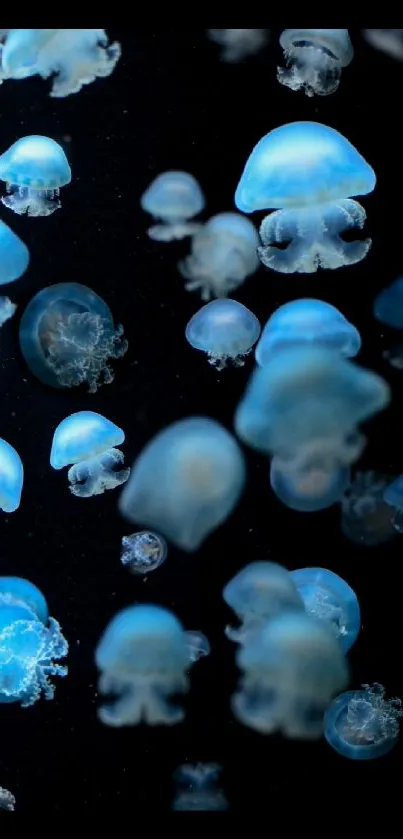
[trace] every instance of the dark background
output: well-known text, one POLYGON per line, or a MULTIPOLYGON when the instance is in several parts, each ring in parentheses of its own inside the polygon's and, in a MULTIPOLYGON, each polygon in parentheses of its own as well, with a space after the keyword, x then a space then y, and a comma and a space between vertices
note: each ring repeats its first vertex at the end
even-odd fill
POLYGON ((62 141, 72 167, 73 183, 62 191, 62 210, 45 219, 21 218, 3 208, 0 216, 24 239, 31 251, 31 265, 22 280, 4 289, 19 306, 16 317, 1 330, 1 436, 15 446, 23 459, 26 477, 20 510, 0 519, 0 573, 25 576, 41 588, 70 645, 68 678, 55 680, 56 698, 24 710, 18 704, 0 707, 0 784, 15 793, 18 810, 45 815, 80 812, 168 812, 173 792, 172 771, 184 761, 216 761, 223 765, 223 784, 232 809, 241 813, 276 807, 284 795, 292 799, 301 791, 313 803, 319 790, 343 801, 347 793, 386 794, 401 765, 401 744, 386 758, 366 764, 350 762, 336 755, 324 742, 303 744, 258 735, 234 722, 228 704, 237 681, 233 646, 223 635, 232 616, 220 597, 223 586, 245 563, 269 558, 291 569, 311 565, 328 567, 342 575, 356 591, 362 608, 363 630, 351 654, 352 687, 379 680, 391 695, 403 695, 402 672, 401 539, 377 548, 359 548, 341 536, 339 508, 312 515, 296 514, 282 506, 269 490, 267 461, 248 451, 249 481, 239 510, 192 556, 171 548, 165 565, 146 580, 131 577, 120 563, 120 538, 135 530, 117 514, 117 492, 84 501, 69 495, 66 474, 50 470, 49 457, 54 428, 69 412, 92 408, 118 423, 126 431, 124 450, 128 464, 159 429, 192 413, 213 416, 230 428, 235 407, 254 364, 218 373, 184 342, 184 326, 200 304, 199 298, 186 292, 176 266, 190 243, 157 244, 145 236, 150 219, 141 212, 138 201, 147 184, 161 171, 180 168, 197 176, 209 201, 204 217, 233 208, 233 194, 251 148, 271 128, 298 119, 314 119, 341 130, 373 166, 379 179, 376 192, 362 201, 368 213, 367 231, 374 243, 367 260, 345 270, 290 277, 261 270, 234 294, 264 322, 276 306, 299 296, 319 297, 336 305, 362 332, 363 348, 358 361, 383 374, 393 387, 393 405, 368 426, 369 443, 359 467, 397 474, 403 472, 402 415, 402 376, 381 358, 389 336, 372 317, 373 296, 402 272, 402 158, 400 92, 403 82, 403 67, 365 44, 357 31, 351 30, 356 54, 335 95, 312 99, 290 91, 276 82, 276 64, 281 58, 276 29, 266 50, 239 65, 220 64, 218 47, 208 42, 203 30, 107 30, 122 43, 123 56, 113 75, 62 101, 48 98, 49 84, 39 79, 4 83, 0 90, 2 152, 20 136, 38 132, 62 141), (210 639, 213 654, 193 669, 185 724, 172 728, 107 729, 98 722, 94 648, 109 619, 121 608, 135 602, 156 602, 174 610, 187 629, 201 629, 210 639), (18 347, 18 322, 25 306, 37 291, 55 282, 86 283, 106 300, 129 340, 129 352, 115 367, 115 382, 91 396, 84 390, 58 392, 41 385, 26 368, 18 347))

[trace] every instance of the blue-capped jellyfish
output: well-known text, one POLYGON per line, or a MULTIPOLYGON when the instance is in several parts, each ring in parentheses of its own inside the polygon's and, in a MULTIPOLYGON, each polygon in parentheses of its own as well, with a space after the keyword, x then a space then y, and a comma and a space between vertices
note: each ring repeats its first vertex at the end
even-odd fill
POLYGON ((348 691, 340 695, 333 701, 324 718, 324 734, 327 741, 332 748, 341 755, 352 760, 371 760, 385 755, 393 749, 397 742, 399 734, 400 720, 403 716, 402 702, 399 698, 385 699, 385 689, 381 684, 376 683, 372 685, 363 685, 362 690, 348 691))
POLYGON ((278 67, 277 77, 279 82, 295 91, 302 90, 309 96, 317 95, 324 96, 334 93, 339 86, 342 69, 351 63, 354 53, 347 29, 284 29, 280 37, 280 43, 283 50, 287 68, 278 67))
POLYGON ((346 538, 358 544, 369 547, 385 543, 393 538, 396 534, 394 523, 395 517, 395 510, 385 501, 385 493, 391 481, 390 477, 371 471, 356 473, 341 499, 341 529, 346 538))
POLYGON ((307 612, 320 620, 325 621, 335 634, 340 643, 344 653, 348 652, 354 644, 359 634, 361 626, 360 608, 356 594, 344 580, 332 571, 321 568, 303 568, 290 572, 291 579, 301 597, 307 612))
POLYGON ((12 302, 9 298, 5 296, 0 296, 0 327, 2 327, 7 321, 13 317, 17 309, 17 305, 12 302))
POLYGON ((198 548, 208 535, 224 522, 237 504, 244 487, 246 472, 243 454, 235 439, 218 423, 208 418, 192 417, 172 424, 157 435, 140 454, 133 466, 130 479, 120 498, 119 505, 121 513, 131 522, 139 522, 162 534, 182 550, 193 552, 198 548))
POLYGON ((264 366, 274 354, 286 348, 315 345, 333 350, 346 357, 353 357, 359 352, 361 345, 361 339, 358 331, 344 316, 337 308, 321 300, 311 299, 298 299, 280 306, 269 318, 263 330, 255 352, 256 360, 260 366, 264 366))
POLYGON ((385 488, 383 494, 383 498, 386 504, 393 508, 394 512, 392 521, 395 529, 398 533, 403 533, 403 475, 401 475, 385 488))
POLYGON ((115 700, 100 707, 98 713, 99 719, 106 725, 117 727, 135 725, 143 722, 149 725, 173 725, 184 720, 184 712, 182 708, 169 702, 171 695, 188 692, 187 670, 189 661, 185 631, 176 617, 166 609, 151 605, 138 605, 121 610, 109 623, 98 644, 95 656, 96 663, 101 672, 98 688, 101 694, 113 694, 115 700))
POLYGON ((55 660, 63 658, 67 655, 68 645, 61 631, 59 623, 49 616, 46 600, 37 587, 27 580, 16 577, 0 577, 0 703, 19 702, 23 708, 35 703, 43 693, 45 699, 49 700, 53 699, 55 689, 48 677, 67 675, 67 667, 55 664, 55 660))
POLYGON ((39 74, 44 80, 52 76, 51 97, 62 98, 78 92, 82 86, 91 83, 97 78, 107 77, 111 74, 121 54, 120 44, 116 42, 109 44, 108 38, 104 29, 10 29, 5 31, 5 42, 3 46, 1 57, 0 80, 10 79, 22 79, 39 74))
POLYGON ((125 441, 125 435, 122 429, 100 414, 90 411, 80 411, 70 415, 60 422, 55 430, 53 438, 50 459, 51 466, 57 471, 73 463, 68 472, 71 493, 78 497, 85 498, 101 494, 125 483, 130 476, 130 468, 121 468, 124 462, 124 455, 117 447, 125 441))
POLYGON ((15 810, 16 799, 11 792, 0 786, 0 810, 13 811, 15 810))
POLYGON ((24 476, 23 464, 19 455, 12 445, 0 437, 0 508, 7 513, 14 512, 20 505, 24 476))
POLYGON ((226 297, 244 282, 247 277, 255 273, 259 267, 258 248, 260 243, 257 230, 250 220, 237 213, 221 213, 208 220, 192 238, 190 255, 178 265, 181 275, 188 281, 185 286, 188 291, 200 291, 202 300, 208 301, 213 297, 226 297))
POLYGON ((1 201, 7 207, 20 215, 26 213, 30 216, 38 217, 50 215, 62 206, 59 198, 60 188, 71 182, 71 171, 65 154, 61 146, 51 138, 39 135, 31 135, 21 138, 13 143, 7 151, 0 156, 0 180, 6 182, 8 195, 2 197, 1 201))
POLYGON ((370 250, 371 240, 344 241, 342 233, 357 227, 363 228, 366 218, 365 210, 350 196, 365 195, 374 191, 376 180, 374 171, 350 142, 334 129, 316 122, 295 122, 276 128, 262 138, 250 155, 236 191, 235 202, 240 212, 251 213, 260 210, 277 209, 262 222, 260 233, 263 246, 259 250, 259 257, 265 266, 281 273, 313 273, 319 268, 335 269, 361 261, 370 250))
POLYGON ((243 366, 245 357, 250 353, 260 334, 260 323, 254 314, 242 304, 232 299, 217 299, 206 304, 190 319, 185 332, 186 338, 191 346, 206 353, 210 364, 222 371, 229 361, 236 366, 243 366))
POLYGON ((197 222, 192 222, 191 219, 196 216, 205 208, 205 198, 199 184, 192 174, 181 171, 168 171, 157 176, 141 197, 141 208, 161 222, 149 229, 148 234, 151 239, 164 242, 182 239, 195 234, 202 225, 197 222))
POLYGON ((403 29, 363 29, 362 32, 368 43, 375 48, 385 53, 395 59, 403 62, 403 29))
POLYGON ((172 804, 172 810, 182 812, 216 812, 228 810, 228 802, 223 792, 218 786, 218 782, 222 767, 217 764, 209 764, 199 763, 195 765, 185 764, 177 768, 174 774, 174 780, 179 788, 172 804))
POLYGON ((269 29, 208 29, 207 32, 210 39, 214 42, 222 46, 221 57, 222 60, 229 63, 236 63, 256 53, 264 47, 268 41, 269 37, 269 29))
POLYGON ((30 257, 28 249, 24 243, 4 222, 0 220, 0 285, 7 284, 15 281, 21 277, 25 272, 28 266, 30 257))
POLYGON ((305 513, 323 510, 339 502, 350 483, 350 468, 343 464, 330 465, 322 447, 319 443, 315 452, 315 442, 309 455, 300 466, 296 466, 294 461, 289 462, 273 456, 270 467, 270 485, 277 498, 286 506, 296 511, 305 513))
POLYGON ((293 611, 282 613, 269 622, 262 631, 251 636, 250 643, 240 646, 237 656, 237 663, 243 674, 238 691, 232 698, 232 706, 234 714, 240 722, 264 734, 281 733, 288 738, 315 739, 323 734, 323 716, 334 695, 345 687, 349 679, 348 665, 336 637, 324 623, 303 612, 293 611))
POLYGON ((124 338, 122 325, 115 327, 111 311, 103 299, 89 288, 79 283, 60 283, 41 290, 32 299, 22 315, 19 332, 20 348, 30 371, 45 384, 58 388, 75 387, 86 383, 90 393, 95 393, 101 385, 111 383, 115 377, 109 361, 123 357, 129 345, 124 338))
POLYGON ((144 575, 154 571, 162 565, 167 557, 168 549, 165 539, 159 535, 148 531, 141 531, 122 538, 121 563, 128 569, 130 573, 144 575))

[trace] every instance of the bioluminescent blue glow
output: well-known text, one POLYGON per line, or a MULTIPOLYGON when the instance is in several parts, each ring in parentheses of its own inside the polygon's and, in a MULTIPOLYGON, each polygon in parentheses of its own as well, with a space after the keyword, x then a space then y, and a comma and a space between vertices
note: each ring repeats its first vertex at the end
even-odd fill
POLYGON ((359 634, 361 626, 361 618, 360 609, 357 597, 352 588, 340 577, 332 571, 321 568, 303 568, 290 572, 290 576, 303 602, 307 612, 317 618, 326 622, 334 632, 345 653, 349 651, 355 642, 359 634))
POLYGON ((391 478, 370 470, 366 472, 359 472, 355 474, 353 480, 341 499, 341 531, 351 541, 357 544, 369 547, 384 543, 392 539, 397 533, 394 525, 395 517, 395 510, 385 500, 385 493, 391 482, 391 478))
POLYGON ((260 323, 254 314, 242 304, 232 299, 220 299, 209 302, 193 315, 186 328, 186 338, 191 346, 206 353, 210 364, 221 370, 230 362, 236 366, 243 366, 244 358, 250 353, 260 334, 260 323))
POLYGON ((256 53, 266 45, 269 39, 269 29, 208 29, 207 32, 211 40, 223 47, 220 54, 221 60, 230 63, 236 63, 256 53))
POLYGON ((59 196, 60 188, 71 182, 71 171, 65 154, 61 146, 51 138, 39 135, 31 135, 18 139, 0 158, 0 179, 7 184, 8 195, 2 197, 2 203, 19 215, 26 213, 30 216, 48 216, 61 207, 59 196))
POLYGON ((334 750, 343 756, 353 760, 371 760, 385 755, 393 749, 397 742, 399 734, 400 720, 403 716, 402 703, 400 699, 385 699, 385 689, 381 684, 376 683, 372 685, 364 685, 362 690, 346 692, 336 698, 327 711, 324 718, 324 734, 327 741, 334 750))
POLYGON ((142 196, 141 201, 142 209, 161 222, 148 229, 148 235, 152 240, 167 242, 184 238, 195 234, 202 224, 189 221, 204 209, 205 203, 205 198, 198 182, 190 173, 179 171, 169 171, 157 176, 142 196))
POLYGON ((375 298, 373 309, 375 318, 388 326, 396 329, 403 330, 403 277, 401 277, 381 291, 375 298))
POLYGON ((130 573, 144 575, 149 573, 160 567, 165 561, 168 552, 168 548, 165 539, 157 534, 147 531, 141 531, 122 538, 121 563, 128 569, 130 573))
POLYGON ((188 656, 189 664, 192 665, 201 659, 210 655, 211 649, 210 644, 206 636, 200 631, 194 631, 190 630, 185 632, 188 652, 188 656))
POLYGON ((306 462, 299 466, 276 457, 273 458, 270 467, 270 485, 277 498, 286 506, 299 512, 310 513, 325 509, 341 501, 343 494, 350 483, 350 468, 344 464, 328 463, 328 453, 331 459, 331 454, 321 450, 321 442, 317 447, 313 444, 306 462))
POLYGON ((2 327, 7 321, 13 317, 17 309, 17 305, 12 302, 9 298, 5 296, 0 296, 0 327, 2 327))
POLYGON ((0 285, 7 284, 15 281, 21 277, 25 272, 28 266, 30 257, 28 249, 22 240, 2 221, 0 221, 0 285))
POLYGON ((216 764, 204 764, 200 763, 195 765, 185 764, 179 767, 174 774, 174 780, 179 788, 172 804, 172 811, 189 812, 215 812, 228 810, 228 802, 223 792, 218 786, 218 782, 222 767, 216 764))
POLYGON ((403 530, 403 475, 401 475, 384 489, 383 496, 385 503, 394 509, 394 514, 392 519, 395 530, 402 534, 403 530))
POLYGON ((7 513, 13 512, 19 508, 24 480, 24 473, 23 464, 19 455, 12 445, 0 437, 0 508, 7 513))
POLYGON ((295 91, 302 90, 309 96, 317 95, 324 96, 334 93, 339 86, 342 69, 352 61, 354 53, 347 29, 284 29, 280 37, 280 43, 283 50, 286 63, 286 68, 279 67, 277 75, 279 82, 295 91))

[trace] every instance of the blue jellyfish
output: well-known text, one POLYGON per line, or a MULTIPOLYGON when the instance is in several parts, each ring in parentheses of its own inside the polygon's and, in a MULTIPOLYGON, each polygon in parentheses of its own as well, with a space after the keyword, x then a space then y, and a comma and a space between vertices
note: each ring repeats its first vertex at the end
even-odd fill
POLYGON ((68 651, 68 645, 62 634, 59 623, 49 616, 47 604, 41 592, 29 581, 16 577, 0 577, 0 703, 20 702, 22 707, 27 707, 35 703, 40 697, 42 693, 47 701, 53 699, 55 689, 48 677, 53 676, 67 676, 67 667, 53 663, 57 660, 66 656, 68 651))
POLYGON ((384 324, 388 326, 399 330, 403 330, 403 276, 388 286, 379 293, 375 299, 373 309, 375 318, 384 324))
POLYGON ((186 637, 188 660, 190 666, 201 659, 210 655, 211 649, 210 644, 206 636, 201 631, 189 630, 185 632, 186 637))
POLYGON ((392 520, 393 525, 396 531, 403 534, 403 475, 401 475, 385 488, 383 494, 383 499, 386 504, 393 508, 394 512, 392 520))
POLYGON ((28 266, 30 257, 28 249, 22 241, 4 222, 0 221, 0 285, 7 284, 15 281, 21 277, 25 272, 28 266))
POLYGON ((350 470, 348 466, 341 464, 329 464, 322 448, 319 444, 317 452, 312 450, 306 462, 297 467, 292 460, 290 463, 274 456, 270 466, 270 485, 278 499, 286 506, 299 512, 315 512, 325 509, 339 502, 350 483, 350 470))
POLYGON ((339 86, 342 69, 352 62, 354 52, 347 29, 285 29, 280 36, 280 43, 283 50, 287 68, 278 68, 277 78, 279 82, 295 91, 302 90, 309 96, 317 95, 324 96, 334 93, 339 86))
POLYGON ((298 299, 280 306, 269 318, 262 332, 255 354, 257 363, 262 367, 271 359, 273 355, 283 349, 307 345, 315 345, 333 350, 346 357, 353 357, 359 352, 361 345, 361 339, 358 330, 351 324, 347 320, 336 307, 321 300, 309 299, 298 299))
POLYGON ((383 52, 397 60, 403 61, 403 29, 363 29, 362 32, 364 37, 371 46, 383 52))
POLYGON ((363 228, 366 217, 365 210, 349 196, 369 194, 375 188, 376 178, 373 170, 353 146, 337 130, 315 122, 294 122, 275 129, 261 139, 250 155, 236 191, 235 202, 240 212, 251 213, 258 210, 278 209, 262 221, 260 234, 263 245, 259 250, 260 259, 266 267, 282 273, 313 273, 320 267, 334 269, 360 262, 369 251, 371 240, 345 242, 341 234, 356 227, 363 228))
POLYGON ((187 764, 178 767, 174 774, 174 780, 178 786, 178 790, 172 805, 172 811, 187 812, 216 812, 228 810, 228 802, 223 792, 218 786, 218 782, 222 767, 217 764, 206 764, 200 763, 195 765, 187 764))
POLYGON ((9 297, 4 296, 0 296, 0 327, 4 325, 7 321, 13 317, 17 309, 17 305, 12 302, 9 297))
POLYGON ((61 98, 79 91, 83 85, 89 84, 99 77, 106 77, 111 74, 121 54, 121 48, 117 42, 110 44, 104 29, 11 29, 7 31, 1 57, 0 79, 22 79, 39 74, 44 80, 52 76, 51 96, 61 98))
POLYGON ((269 37, 269 29, 208 29, 207 32, 210 39, 214 42, 222 46, 221 56, 221 60, 230 63, 236 63, 258 52, 267 44, 269 37))
POLYGON ((303 611, 304 605, 292 580, 287 570, 281 566, 267 561, 258 561, 250 564, 243 568, 223 589, 223 597, 228 606, 234 611, 241 624, 239 628, 226 627, 225 634, 232 640, 243 644, 250 643, 252 635, 262 630, 271 619, 284 612, 295 611, 303 611))
POLYGON ((290 572, 291 579, 301 597, 307 612, 317 618, 326 622, 334 632, 342 647, 344 654, 348 652, 354 644, 359 634, 361 626, 360 608, 356 594, 344 580, 332 571, 321 568, 305 568, 290 572))
POLYGON ((50 215, 62 206, 59 197, 60 188, 71 182, 71 171, 65 154, 61 146, 51 138, 39 135, 31 135, 19 139, 4 153, 0 157, 0 180, 6 182, 7 190, 10 194, 1 198, 2 203, 19 215, 26 213, 30 216, 38 217, 50 215))
POLYGON ((206 353, 210 364, 220 370, 224 369, 230 360, 235 366, 243 366, 245 357, 250 353, 260 334, 260 323, 254 314, 242 304, 232 299, 218 299, 206 304, 192 317, 186 328, 186 337, 191 346, 206 353))
POLYGON ((186 287, 188 291, 200 291, 202 300, 208 301, 213 297, 225 297, 243 283, 246 278, 256 272, 259 266, 258 250, 259 238, 255 227, 250 220, 237 213, 222 213, 213 217, 202 226, 199 231, 192 239, 191 254, 179 264, 180 273, 187 280, 186 287))
POLYGON ((126 482, 130 474, 130 468, 121 468, 124 462, 124 454, 116 447, 124 443, 125 435, 120 428, 100 414, 90 411, 81 411, 70 415, 60 422, 54 433, 49 464, 55 469, 59 470, 71 464, 68 474, 71 493, 78 497, 85 498, 101 494, 126 482))
POLYGON ((200 186, 195 178, 190 173, 179 171, 169 171, 157 176, 141 197, 141 206, 143 210, 162 222, 150 228, 148 234, 150 238, 157 241, 168 242, 185 238, 194 234, 199 230, 202 224, 189 221, 204 209, 205 203, 205 198, 200 186))
POLYGON ((347 663, 337 639, 324 623, 303 612, 294 611, 282 613, 269 622, 262 631, 251 636, 250 642, 240 647, 237 656, 237 663, 243 674, 239 689, 232 699, 233 712, 239 721, 261 733, 270 734, 278 732, 289 738, 317 739, 323 732, 323 715, 335 695, 347 685, 349 675, 347 663))
POLYGON ((142 531, 122 538, 121 563, 133 574, 145 575, 159 568, 164 562, 167 556, 168 550, 166 542, 162 537, 154 533, 146 531, 142 531))
POLYGON ((134 463, 130 480, 121 495, 119 504, 121 513, 131 522, 139 522, 163 534, 181 549, 190 552, 195 551, 213 530, 224 522, 236 506, 244 487, 246 470, 242 452, 235 440, 222 426, 209 418, 193 417, 172 424, 157 435, 145 448, 134 463))
POLYGON ((121 325, 115 328, 111 311, 103 299, 86 286, 76 283, 60 283, 41 290, 32 299, 26 308, 21 319, 19 335, 21 351, 29 368, 43 383, 57 388, 72 387, 87 384, 90 393, 95 393, 101 385, 110 383, 115 379, 109 360, 123 357, 129 345, 123 337, 123 329, 121 325))
POLYGON ((15 810, 16 799, 11 792, 0 786, 0 810, 13 811, 15 810))
POLYGON ((121 610, 109 623, 98 644, 95 656, 96 663, 101 672, 98 689, 101 694, 113 694, 116 698, 114 702, 101 706, 98 712, 99 719, 105 724, 116 727, 134 725, 144 722, 150 725, 173 725, 184 720, 184 711, 179 707, 168 702, 172 694, 188 692, 188 682, 186 672, 188 665, 188 653, 185 632, 176 617, 166 609, 151 605, 138 605, 121 610))
POLYGON ((385 493, 391 481, 389 477, 370 471, 356 473, 350 485, 346 490, 341 500, 341 529, 346 538, 354 542, 368 547, 378 545, 387 542, 397 534, 394 525, 395 511, 385 500, 385 493))
POLYGON ((5 440, 0 438, 0 508, 5 512, 9 513, 17 510, 20 504, 24 478, 24 473, 23 464, 20 457, 15 449, 5 440))
POLYGON ((385 755, 393 749, 397 742, 399 734, 400 720, 403 716, 402 701, 397 698, 386 700, 385 695, 385 689, 381 684, 376 683, 372 685, 362 685, 363 690, 345 692, 334 700, 327 711, 324 718, 324 734, 327 741, 332 748, 341 755, 353 760, 371 760, 385 755))

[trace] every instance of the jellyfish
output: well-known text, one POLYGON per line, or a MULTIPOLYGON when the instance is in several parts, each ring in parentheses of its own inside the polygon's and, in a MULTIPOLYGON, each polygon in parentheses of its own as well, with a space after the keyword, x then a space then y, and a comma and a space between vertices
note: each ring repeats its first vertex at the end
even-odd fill
POLYGON ((7 513, 13 512, 19 508, 20 504, 24 478, 24 473, 23 464, 19 455, 12 445, 0 437, 0 508, 7 513))
POLYGON ((184 720, 184 711, 179 707, 170 703, 168 698, 177 693, 185 693, 188 689, 188 679, 186 675, 188 664, 188 653, 185 633, 178 619, 166 609, 151 605, 138 605, 121 610, 108 625, 97 646, 95 657, 96 663, 101 672, 98 689, 101 694, 113 694, 116 700, 100 707, 98 717, 104 724, 116 727, 134 725, 144 722, 150 725, 173 725, 184 720))
POLYGON ((323 450, 320 443, 317 452, 312 450, 307 462, 302 464, 298 467, 279 458, 273 457, 270 468, 270 485, 277 498, 286 506, 299 512, 315 512, 326 509, 339 502, 350 483, 350 468, 343 464, 330 465, 327 461, 327 457, 323 458, 323 450))
POLYGON ((400 720, 403 716, 402 701, 398 698, 385 700, 385 688, 377 682, 372 685, 363 684, 362 690, 348 691, 336 697, 325 714, 324 721, 324 734, 327 741, 332 748, 341 755, 353 760, 371 760, 385 755, 393 749, 397 742, 399 734, 400 720))
POLYGON ((396 531, 403 534, 403 475, 401 475, 385 488, 383 494, 383 499, 387 505, 394 509, 394 514, 392 520, 393 525, 396 531))
POLYGON ((366 218, 365 210, 351 196, 368 194, 375 188, 376 180, 374 171, 349 141, 334 129, 316 122, 295 122, 276 128, 262 138, 250 155, 236 191, 235 202, 238 209, 246 213, 270 209, 278 210, 262 220, 260 235, 263 245, 259 250, 259 258, 265 266, 281 273, 313 273, 319 268, 335 269, 361 261, 370 250, 371 240, 344 241, 342 233, 357 227, 363 228, 366 218))
POLYGON ((121 563, 133 574, 145 575, 157 569, 164 563, 167 556, 168 550, 165 539, 157 534, 146 531, 142 531, 122 538, 122 542, 121 563))
POLYGON ((223 213, 214 216, 204 224, 192 239, 191 252, 178 266, 181 274, 188 281, 185 286, 188 291, 200 291, 202 300, 207 302, 213 297, 226 297, 244 282, 247 277, 255 273, 260 265, 257 252, 259 245, 259 238, 256 229, 249 219, 237 213, 223 213))
POLYGON ((390 477, 371 471, 357 473, 341 499, 341 530, 346 537, 355 543, 367 546, 375 546, 386 542, 393 538, 396 534, 394 523, 395 519, 395 510, 385 501, 385 493, 391 481, 390 477))
MULTIPOLYGON (((395 330, 403 330, 403 277, 401 277, 380 292, 375 298, 373 308, 374 315, 377 320, 389 327, 395 330)), ((383 357, 395 368, 399 370, 403 370, 403 342, 401 339, 395 345, 387 349, 383 353, 383 357)))
POLYGON ((334 93, 338 88, 340 81, 342 69, 351 63, 354 53, 347 29, 284 29, 280 37, 280 44, 283 49, 287 68, 278 67, 277 77, 279 82, 294 91, 303 90, 309 96, 317 95, 324 96, 334 93))
POLYGON ((347 320, 336 307, 321 300, 309 299, 298 299, 285 304, 277 309, 269 318, 263 330, 255 352, 256 360, 260 366, 264 366, 272 357, 276 353, 284 349, 301 346, 317 346, 330 349, 346 357, 353 357, 359 352, 361 345, 361 339, 358 330, 351 324, 347 320))
POLYGON ((362 32, 364 37, 370 45, 395 59, 403 62, 403 29, 363 29, 362 32))
POLYGON ((192 665, 201 659, 210 655, 211 649, 210 644, 206 636, 201 631, 189 630, 185 632, 186 637, 189 665, 192 665))
POLYGON ((55 689, 49 678, 50 676, 67 676, 67 667, 55 664, 55 660, 66 657, 68 650, 68 644, 62 634, 59 623, 49 616, 46 600, 37 587, 27 580, 16 577, 0 577, 0 703, 20 702, 22 707, 28 707, 37 701, 42 693, 47 700, 53 699, 55 689))
POLYGON ((348 681, 348 666, 340 645, 331 630, 322 622, 303 612, 293 611, 282 613, 269 622, 262 631, 251 636, 250 642, 240 647, 237 656, 237 663, 242 672, 242 678, 238 691, 232 698, 233 712, 239 721, 261 733, 268 734, 279 732, 288 738, 315 739, 323 734, 323 716, 334 695, 344 688, 348 681))
POLYGON ((61 146, 51 138, 39 135, 31 135, 19 139, 4 153, 0 157, 0 180, 6 182, 8 195, 1 198, 2 203, 19 215, 26 213, 30 216, 37 217, 50 215, 62 206, 59 198, 60 188, 71 182, 71 171, 65 154, 61 146))
POLYGON ((0 285, 7 284, 15 281, 21 277, 25 272, 28 266, 30 257, 28 249, 19 237, 2 221, 0 221, 0 285))
POLYGON ((168 242, 194 235, 200 229, 201 223, 189 221, 204 209, 205 203, 205 198, 198 182, 190 173, 179 171, 169 171, 157 176, 141 197, 141 206, 143 210, 162 222, 148 229, 148 236, 155 241, 168 242))
POLYGON ((19 336, 21 351, 31 372, 45 384, 58 388, 73 387, 86 384, 90 393, 95 393, 101 385, 111 383, 115 377, 109 360, 121 358, 127 352, 128 344, 123 337, 123 329, 121 325, 115 328, 111 311, 103 299, 89 288, 78 283, 60 283, 41 290, 32 299, 24 311, 20 324, 19 336))
POLYGON ((117 447, 125 441, 125 434, 120 428, 100 414, 90 411, 80 411, 70 415, 60 422, 54 433, 49 464, 58 471, 68 465, 73 464, 68 472, 71 493, 77 497, 86 498, 101 494, 125 483, 130 476, 130 468, 122 468, 124 461, 124 455, 117 447))
POLYGON ((12 302, 9 297, 3 296, 0 299, 0 327, 4 325, 7 321, 13 317, 16 311, 17 305, 12 302))
POLYGON ((269 29, 208 29, 207 32, 210 39, 214 42, 222 46, 221 59, 226 62, 231 63, 236 63, 260 51, 267 43, 269 36, 269 29))
POLYGON ((15 810, 16 799, 11 792, 0 786, 0 810, 13 811, 15 810))
POLYGON ((361 622, 360 608, 356 594, 344 580, 332 571, 321 568, 304 568, 290 572, 290 577, 304 604, 306 611, 317 619, 322 620, 331 628, 339 642, 345 655, 354 644, 360 632, 361 622))
POLYGON ((130 480, 121 495, 119 504, 121 513, 131 522, 140 522, 162 534, 181 549, 190 552, 197 550, 207 536, 225 521, 237 504, 244 487, 246 471, 243 455, 234 438, 218 423, 208 418, 191 417, 172 424, 158 434, 145 448, 134 463, 130 480))
POLYGON ((44 80, 52 76, 52 85, 50 96, 61 98, 79 92, 83 85, 92 83, 95 79, 109 76, 113 71, 121 55, 120 43, 115 42, 110 45, 104 29, 11 29, 7 31, 1 57, 1 79, 22 79, 39 74, 44 80))
POLYGON ((230 361, 236 367, 243 366, 245 357, 250 353, 260 334, 260 325, 258 320, 252 312, 242 304, 232 299, 216 299, 205 305, 192 317, 186 328, 186 338, 191 346, 206 353, 210 364, 221 370, 225 368, 230 361))
POLYGON ((172 805, 172 811, 191 812, 216 812, 228 810, 228 802, 223 792, 218 786, 218 779, 223 767, 217 764, 209 764, 199 763, 195 765, 185 764, 179 767, 174 774, 174 780, 178 786, 178 791, 172 805))

